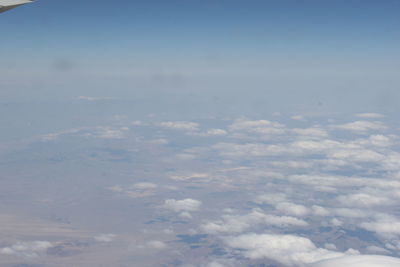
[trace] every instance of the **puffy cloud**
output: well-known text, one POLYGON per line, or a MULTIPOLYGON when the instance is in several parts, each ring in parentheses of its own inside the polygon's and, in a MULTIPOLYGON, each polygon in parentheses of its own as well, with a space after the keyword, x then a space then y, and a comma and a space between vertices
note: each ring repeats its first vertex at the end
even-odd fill
POLYGON ((324 260, 315 263, 309 266, 312 267, 336 267, 340 266, 353 267, 396 267, 400 266, 400 258, 396 258, 387 256, 373 255, 348 255, 342 257, 324 260))
POLYGON ((276 207, 277 210, 284 213, 288 215, 299 216, 304 216, 308 214, 309 213, 309 209, 307 207, 293 203, 287 202, 284 202, 277 204, 276 207))
POLYGON ((252 157, 259 156, 265 156, 270 155, 275 151, 271 151, 270 146, 265 144, 251 143, 246 144, 226 143, 220 143, 213 145, 212 148, 218 151, 219 151, 222 156, 235 157, 245 157, 254 156, 252 157))
POLYGON ((269 194, 265 194, 257 196, 255 201, 257 202, 255 203, 260 203, 275 204, 286 201, 287 199, 286 195, 282 193, 271 193, 269 194))
POLYGON ((254 133, 266 135, 277 134, 283 134, 285 131, 285 126, 282 124, 277 122, 273 122, 266 120, 250 120, 244 119, 243 118, 237 120, 229 126, 229 130, 233 132, 243 131, 244 132, 254 133))
POLYGON ((376 214, 374 220, 361 222, 359 225, 360 227, 365 229, 376 233, 380 235, 389 237, 396 236, 400 236, 400 219, 397 218, 391 215, 383 214, 378 214, 377 216, 376 214))
POLYGON ((129 130, 129 128, 125 127, 113 128, 115 127, 97 127, 94 131, 88 132, 83 135, 87 137, 92 137, 104 139, 121 139, 125 138, 127 133, 129 130))
POLYGON ((116 235, 112 234, 102 234, 95 236, 94 239, 99 242, 111 242, 115 239, 116 235))
POLYGON ((379 162, 385 159, 385 156, 379 153, 372 150, 364 149, 338 149, 328 153, 328 156, 332 158, 344 160, 354 162, 379 162))
POLYGON ((133 188, 138 189, 143 189, 141 190, 150 189, 154 189, 158 187, 158 185, 153 183, 145 182, 141 182, 143 183, 137 183, 132 186, 133 188))
POLYGON ((312 241, 306 238, 293 235, 256 234, 251 234, 246 234, 234 237, 229 237, 225 239, 226 244, 232 248, 242 251, 245 257, 252 259, 270 259, 279 262, 288 266, 302 266, 322 260, 334 258, 343 256, 345 254, 321 248, 317 248, 312 241))
POLYGON ((147 182, 140 182, 142 183, 137 183, 129 186, 125 186, 115 185, 107 189, 117 193, 121 193, 132 198, 138 198, 147 197, 151 196, 155 194, 158 187, 156 184, 147 182))
POLYGON ((307 128, 301 129, 303 128, 298 128, 292 129, 292 132, 304 138, 315 138, 319 139, 320 138, 325 138, 329 136, 328 132, 324 129, 317 127, 313 127, 311 128, 307 128))
POLYGON ((321 216, 327 216, 331 214, 331 212, 327 209, 323 207, 317 205, 313 205, 311 208, 314 215, 321 216))
POLYGON ((383 196, 378 196, 370 194, 362 193, 353 193, 355 194, 343 195, 342 195, 337 198, 339 202, 346 206, 359 207, 364 207, 383 206, 393 204, 393 200, 383 196))
POLYGON ((380 247, 372 245, 373 246, 370 246, 366 247, 366 250, 371 253, 382 254, 388 254, 390 253, 387 249, 380 247))
POLYGON ((398 189, 400 185, 397 181, 393 181, 389 179, 381 179, 371 178, 355 177, 339 175, 331 175, 323 174, 319 175, 313 174, 303 174, 299 175, 290 175, 287 180, 295 184, 301 184, 315 186, 315 188, 322 186, 350 188, 358 187, 358 191, 360 187, 372 187, 386 189, 398 189))
POLYGON ((200 125, 199 124, 194 122, 180 121, 171 121, 169 122, 163 122, 159 124, 161 127, 176 130, 184 131, 186 134, 194 136, 212 137, 213 136, 223 136, 227 134, 227 131, 223 129, 216 128, 208 129, 205 131, 200 131, 199 129, 200 125))
POLYGON ((170 121, 168 122, 163 122, 159 124, 162 127, 176 130, 189 131, 197 131, 199 127, 199 124, 194 122, 180 121, 170 121))
POLYGON ((360 113, 356 114, 357 117, 364 118, 369 118, 374 119, 383 118, 384 116, 383 114, 375 113, 360 113))
POLYGON ((378 130, 379 131, 388 129, 384 123, 377 121, 356 121, 350 123, 339 125, 334 126, 334 128, 351 131, 353 132, 360 133, 365 133, 370 131, 374 131, 378 130))
POLYGON ((153 241, 149 241, 146 243, 146 247, 156 249, 164 249, 168 246, 163 242, 158 240, 151 240, 153 241))
POLYGON ((199 267, 235 267, 239 265, 238 261, 231 259, 217 259, 219 260, 214 260, 210 262, 203 264, 199 265, 199 267))
POLYGON ((202 202, 198 200, 188 198, 186 199, 181 200, 169 199, 165 200, 164 207, 167 209, 172 210, 176 212, 188 212, 195 211, 199 210, 199 209, 202 204, 202 202))
POLYGON ((222 136, 227 134, 227 131, 222 129, 208 129, 207 131, 203 133, 199 133, 199 135, 204 136, 222 136))
POLYGON ((379 135, 371 135, 368 139, 364 139, 358 140, 356 142, 361 145, 368 146, 383 147, 387 147, 391 145, 392 145, 393 141, 392 140, 393 136, 379 135))
POLYGON ((303 120, 306 118, 302 115, 294 115, 290 117, 292 120, 303 120))
POLYGON ((220 220, 212 221, 206 223, 201 225, 201 229, 207 233, 211 234, 228 233, 240 233, 249 229, 254 229, 261 225, 265 226, 284 227, 292 226, 299 227, 303 227, 309 224, 303 220, 294 217, 286 216, 281 216, 271 215, 263 213, 260 209, 254 209, 252 212, 244 215, 233 215, 229 214, 223 215, 220 220))
POLYGON ((329 221, 330 225, 331 225, 335 227, 339 227, 343 225, 344 223, 340 220, 336 218, 333 218, 329 221))
POLYGON ((364 218, 369 217, 370 213, 370 212, 368 209, 367 211, 358 209, 342 208, 333 208, 331 212, 336 215, 345 218, 364 218))
POLYGON ((39 256, 40 253, 46 252, 49 248, 53 247, 53 243, 46 241, 35 241, 31 242, 19 242, 13 245, 8 247, 4 247, 0 249, 0 254, 7 255, 14 255, 24 257, 35 257, 39 256))
POLYGON ((186 219, 192 219, 192 215, 188 212, 181 212, 179 215, 179 217, 186 219))
POLYGON ((171 178, 171 179, 180 181, 194 179, 209 179, 210 175, 209 173, 189 173, 185 174, 176 174, 168 176, 171 178))
POLYGON ((63 136, 76 136, 89 138, 112 139, 121 139, 126 138, 129 131, 129 127, 122 127, 102 126, 97 127, 85 127, 70 129, 62 131, 55 133, 46 134, 39 137, 42 141, 50 141, 55 140, 63 136))

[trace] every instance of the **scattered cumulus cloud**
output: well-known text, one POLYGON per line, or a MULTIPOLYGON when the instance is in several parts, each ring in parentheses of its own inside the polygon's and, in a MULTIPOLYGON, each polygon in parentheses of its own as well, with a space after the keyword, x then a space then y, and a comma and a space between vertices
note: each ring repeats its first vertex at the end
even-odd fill
POLYGON ((394 216, 385 214, 377 214, 371 219, 367 221, 364 221, 359 224, 360 227, 372 232, 374 232, 380 235, 387 237, 400 237, 400 219, 394 216))
POLYGON ((357 133, 366 133, 372 131, 382 131, 387 129, 386 125, 384 123, 377 121, 357 121, 340 125, 338 125, 333 127, 338 129, 345 130, 346 130, 357 133))
POLYGON ((163 249, 167 248, 167 246, 164 242, 157 240, 150 240, 152 241, 148 241, 146 245, 147 245, 148 248, 157 249, 163 249))
POLYGON ((141 183, 136 183, 132 185, 125 186, 117 185, 107 188, 115 193, 119 193, 132 198, 140 198, 153 196, 156 192, 159 187, 158 185, 153 183, 147 182, 139 182, 141 183))
POLYGON ((330 259, 319 261, 309 266, 312 267, 336 267, 340 266, 353 267, 395 267, 400 266, 400 258, 396 258, 392 257, 376 255, 350 255, 346 256, 330 259))
POLYGON ((210 234, 237 233, 241 233, 250 229, 255 229, 259 227, 271 226, 280 228, 289 227, 303 227, 309 224, 305 221, 294 217, 288 216, 278 216, 264 213, 259 209, 254 209, 253 211, 247 214, 241 215, 228 214, 222 215, 221 219, 213 221, 209 221, 201 225, 201 229, 205 232, 210 234))
POLYGON ((49 248, 53 247, 53 243, 46 241, 33 241, 31 242, 19 242, 13 245, 6 247, 1 248, 0 250, 0 254, 7 255, 13 255, 21 257, 29 257, 27 258, 37 257, 42 253, 46 252, 49 248))
POLYGON ((134 184, 133 185, 132 187, 136 189, 154 189, 158 187, 158 185, 154 183, 146 182, 143 182, 134 184))
POLYGON ((288 215, 298 216, 302 217, 307 215, 309 213, 309 209, 306 207, 302 205, 292 203, 288 202, 282 202, 276 205, 276 209, 281 212, 288 215))
POLYGON ((288 266, 306 266, 309 264, 326 259, 330 259, 340 257, 345 254, 338 252, 316 247, 312 241, 304 237, 292 235, 260 234, 253 234, 246 234, 233 237, 229 237, 225 239, 226 244, 230 247, 241 251, 245 257, 252 259, 270 259, 279 262, 288 266))
POLYGON ((197 131, 200 125, 199 124, 194 122, 180 121, 170 121, 168 122, 161 122, 160 125, 162 127, 175 130, 190 131, 197 131))
POLYGON ((386 117, 382 114, 378 113, 359 113, 355 115, 358 117, 363 118, 377 119, 386 117))
POLYGON ((164 207, 167 209, 177 212, 189 212, 198 211, 200 207, 202 204, 202 202, 198 200, 188 198, 186 199, 181 200, 169 199, 165 200, 164 207))
POLYGON ((285 131, 285 125, 282 124, 278 122, 276 122, 265 120, 249 120, 242 118, 241 118, 232 123, 229 127, 229 131, 232 132, 246 132, 259 134, 266 135, 270 135, 283 134, 285 131))
POLYGON ((306 118, 302 115, 294 115, 290 117, 292 118, 290 119, 295 120, 303 120, 306 118))
POLYGON ((94 237, 94 239, 98 242, 103 242, 108 243, 106 242, 111 242, 115 239, 116 235, 112 234, 101 234, 94 237))
POLYGON ((74 129, 70 129, 54 133, 45 134, 38 137, 43 141, 52 141, 65 136, 73 136, 89 138, 112 139, 122 139, 126 138, 129 131, 129 127, 120 127, 102 126, 97 127, 83 127, 74 129))

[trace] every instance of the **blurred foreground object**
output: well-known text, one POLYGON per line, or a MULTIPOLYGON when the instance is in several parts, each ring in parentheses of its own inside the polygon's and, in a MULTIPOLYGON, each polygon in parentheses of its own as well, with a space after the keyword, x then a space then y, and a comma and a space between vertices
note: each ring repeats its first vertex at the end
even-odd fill
POLYGON ((0 13, 4 12, 21 5, 33 2, 32 0, 0 0, 0 13))

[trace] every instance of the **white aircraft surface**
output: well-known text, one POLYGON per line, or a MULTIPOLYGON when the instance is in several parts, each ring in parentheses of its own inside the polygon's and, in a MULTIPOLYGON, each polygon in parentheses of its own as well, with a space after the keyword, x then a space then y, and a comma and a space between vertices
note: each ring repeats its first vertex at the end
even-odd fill
POLYGON ((0 0, 0 13, 4 12, 11 9, 21 5, 33 2, 32 0, 0 0))

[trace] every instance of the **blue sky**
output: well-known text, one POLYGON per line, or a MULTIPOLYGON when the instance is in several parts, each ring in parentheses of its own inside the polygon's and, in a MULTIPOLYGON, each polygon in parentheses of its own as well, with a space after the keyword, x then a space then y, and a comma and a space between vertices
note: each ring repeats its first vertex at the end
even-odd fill
POLYGON ((222 54, 228 57, 251 59, 270 56, 281 57, 296 56, 305 59, 311 56, 317 58, 329 58, 337 56, 368 57, 372 60, 377 60, 382 57, 396 56, 400 42, 398 34, 400 23, 398 16, 400 5, 398 1, 253 1, 88 1, 66 1, 42 0, 1 15, 4 42, 1 48, 7 48, 7 54, 37 57, 49 57, 63 55, 80 57, 85 56, 97 58, 138 56, 149 57, 156 56, 170 58, 203 57, 209 54, 222 54))
MULTIPOLYGON (((3 81, 2 99, 17 99, 23 96, 30 98, 41 96, 68 97, 81 94, 132 97, 132 88, 139 91, 143 88, 177 90, 179 86, 188 91, 202 89, 207 96, 207 90, 237 91, 237 99, 251 89, 262 90, 255 94, 263 94, 264 88, 271 97, 283 90, 295 90, 300 96, 304 91, 305 101, 316 91, 346 91, 350 99, 367 95, 371 100, 383 92, 383 99, 393 98, 400 82, 398 77, 400 40, 399 36, 400 22, 400 3, 394 0, 376 1, 224 1, 75 1, 40 0, 1 15, 2 35, 0 67, 3 81), (177 85, 176 80, 185 80, 185 85, 177 85), (111 86, 114 91, 107 91, 111 86)), ((330 99, 339 97, 344 94, 325 94, 321 96, 330 99)))

